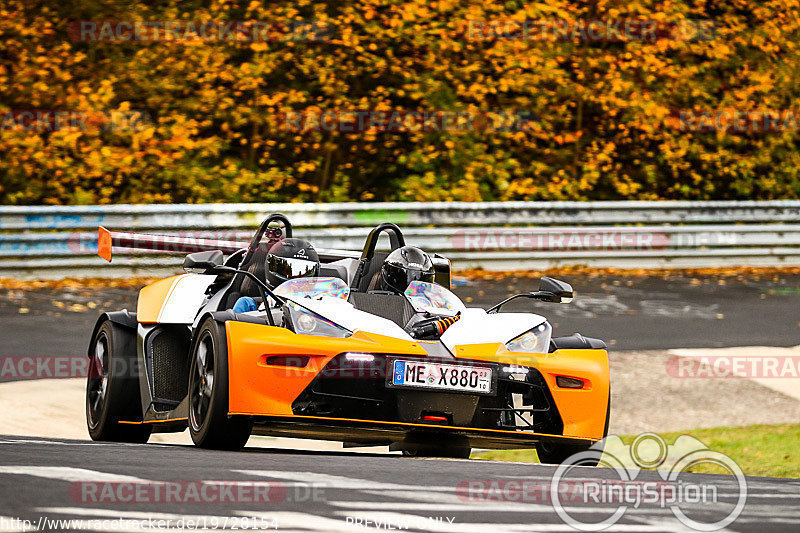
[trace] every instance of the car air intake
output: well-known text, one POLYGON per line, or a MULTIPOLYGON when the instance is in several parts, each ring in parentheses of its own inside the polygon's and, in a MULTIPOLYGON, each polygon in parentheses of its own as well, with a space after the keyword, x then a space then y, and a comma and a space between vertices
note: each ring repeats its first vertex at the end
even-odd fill
POLYGON ((184 326, 168 326, 156 329, 147 338, 147 354, 148 372, 152 386, 154 403, 158 404, 160 410, 167 410, 181 401, 187 394, 188 386, 190 339, 189 329, 184 326))

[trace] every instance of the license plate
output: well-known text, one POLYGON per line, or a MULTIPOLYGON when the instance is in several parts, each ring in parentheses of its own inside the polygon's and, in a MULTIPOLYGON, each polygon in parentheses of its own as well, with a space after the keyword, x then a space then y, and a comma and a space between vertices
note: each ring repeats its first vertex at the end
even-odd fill
POLYGON ((493 376, 491 367, 483 367, 447 364, 424 361, 394 360, 392 370, 390 386, 425 389, 471 392, 482 394, 493 394, 493 376))

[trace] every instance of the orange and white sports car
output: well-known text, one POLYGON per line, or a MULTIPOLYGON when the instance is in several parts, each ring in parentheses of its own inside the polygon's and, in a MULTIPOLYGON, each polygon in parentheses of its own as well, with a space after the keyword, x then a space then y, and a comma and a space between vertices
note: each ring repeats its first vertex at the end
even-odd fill
POLYGON ((387 253, 376 250, 379 235, 387 232, 392 250, 406 244, 400 228, 384 222, 369 233, 363 251, 318 250, 321 263, 317 277, 291 279, 272 290, 265 281, 265 259, 269 248, 283 236, 291 237, 292 227, 285 215, 273 214, 264 221, 249 244, 199 240, 183 243, 171 237, 112 232, 100 227, 98 253, 110 261, 114 247, 162 250, 168 241, 172 251, 190 252, 183 263, 187 273, 160 280, 141 289, 136 312, 125 310, 102 313, 95 325, 88 352, 91 363, 87 384, 86 417, 92 439, 146 443, 151 433, 189 430, 196 446, 239 450, 252 434, 335 440, 347 446, 387 445, 407 455, 468 456, 471 448, 536 448, 541 461, 556 463, 604 438, 609 427, 610 393, 608 354, 602 341, 581 336, 553 337, 550 322, 538 314, 500 311, 508 300, 522 298, 563 303, 572 299, 572 287, 560 281, 543 277, 538 291, 519 294, 489 309, 466 307, 450 289, 450 262, 434 253, 435 282, 413 281, 402 295, 368 290, 387 253), (234 303, 242 296, 258 297, 269 304, 255 311, 233 312, 234 303))

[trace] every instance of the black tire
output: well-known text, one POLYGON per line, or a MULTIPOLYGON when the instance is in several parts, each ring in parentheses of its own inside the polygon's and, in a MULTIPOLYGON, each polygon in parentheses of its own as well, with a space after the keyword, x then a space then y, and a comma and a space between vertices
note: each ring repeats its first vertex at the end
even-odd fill
MULTIPOLYGON (((599 452, 596 459, 585 459, 579 463, 583 466, 596 466, 599 462, 602 451, 596 444, 578 445, 574 445, 551 443, 537 443, 536 448, 540 463, 547 464, 560 464, 573 455, 582 452, 586 451, 591 447, 599 452)), ((611 391, 609 390, 607 409, 603 437, 605 438, 608 434, 609 423, 610 419, 611 391)))
MULTIPOLYGON (((537 454, 539 458, 539 462, 543 464, 561 464, 570 457, 575 454, 586 451, 592 446, 590 445, 574 445, 555 443, 540 443, 536 445, 537 454)), ((589 459, 580 462, 581 466, 597 466, 599 460, 599 456, 597 460, 589 459)))
POLYGON ((152 427, 142 424, 120 424, 119 420, 138 421, 142 419, 141 400, 137 370, 136 333, 107 319, 97 330, 90 347, 90 362, 87 377, 86 400, 86 413, 87 427, 91 438, 96 441, 105 441, 139 443, 146 443, 151 433, 152 427))
POLYGON ((227 345, 224 326, 210 318, 205 320, 198 331, 193 347, 189 379, 189 428, 192 439, 196 446, 203 448, 226 450, 239 450, 244 447, 251 433, 252 425, 248 418, 228 416, 229 394, 227 351, 227 345))
POLYGON ((402 455, 408 457, 433 457, 448 458, 469 459, 471 452, 471 448, 467 447, 444 446, 442 447, 431 447, 402 449, 402 455))

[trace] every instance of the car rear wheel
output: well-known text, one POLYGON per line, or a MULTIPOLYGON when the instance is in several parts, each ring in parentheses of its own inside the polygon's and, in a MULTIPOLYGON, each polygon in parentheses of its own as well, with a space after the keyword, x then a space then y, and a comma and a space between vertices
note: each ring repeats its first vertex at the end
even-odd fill
POLYGON ((86 417, 89 434, 93 440, 138 443, 146 443, 151 433, 151 427, 143 424, 124 424, 119 421, 136 422, 141 420, 141 403, 136 362, 137 361, 135 332, 107 320, 100 327, 92 340, 86 390, 86 417))
POLYGON ((228 415, 229 395, 227 345, 224 326, 209 317, 202 325, 195 341, 190 368, 189 383, 189 428, 193 442, 199 447, 212 449, 239 450, 246 444, 251 432, 251 423, 247 418, 228 415))
MULTIPOLYGON (((590 449, 591 445, 574 445, 550 443, 537 443, 536 448, 540 463, 547 464, 561 464, 573 455, 590 449)), ((597 466, 599 460, 600 454, 595 458, 583 460, 579 463, 583 466, 597 466)))

